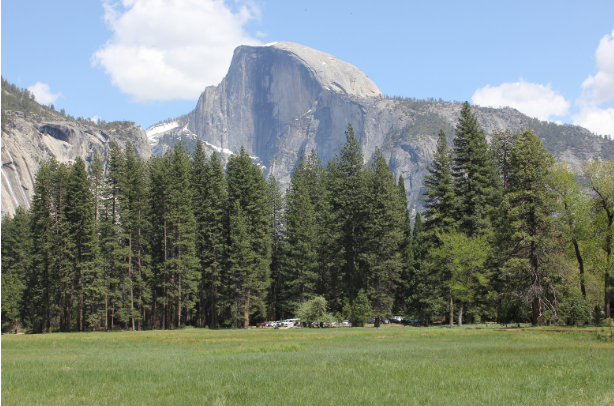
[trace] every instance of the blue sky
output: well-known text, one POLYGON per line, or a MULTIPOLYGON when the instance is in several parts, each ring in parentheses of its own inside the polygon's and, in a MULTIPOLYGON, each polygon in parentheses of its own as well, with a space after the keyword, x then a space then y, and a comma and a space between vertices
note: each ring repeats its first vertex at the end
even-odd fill
POLYGON ((201 91, 208 85, 216 85, 227 71, 233 48, 241 44, 262 44, 281 40, 296 42, 334 55, 362 69, 385 94, 422 98, 433 97, 448 100, 471 101, 483 105, 510 105, 533 117, 582 125, 599 134, 614 133, 614 1, 518 1, 513 3, 486 1, 457 2, 379 1, 261 1, 179 0, 67 1, 10 0, 2 4, 2 76, 19 86, 32 89, 40 101, 53 101, 57 109, 64 108, 73 116, 98 117, 107 120, 132 120, 145 127, 192 110, 201 91))

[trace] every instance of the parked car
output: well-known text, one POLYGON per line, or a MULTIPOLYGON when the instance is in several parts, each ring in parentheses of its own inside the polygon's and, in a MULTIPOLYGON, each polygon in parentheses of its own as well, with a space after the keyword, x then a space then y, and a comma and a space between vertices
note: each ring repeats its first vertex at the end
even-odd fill
POLYGON ((350 324, 349 320, 343 320, 342 325, 344 327, 351 327, 351 322, 350 324))
POLYGON ((391 323, 400 324, 403 318, 400 316, 394 316, 390 319, 391 323))

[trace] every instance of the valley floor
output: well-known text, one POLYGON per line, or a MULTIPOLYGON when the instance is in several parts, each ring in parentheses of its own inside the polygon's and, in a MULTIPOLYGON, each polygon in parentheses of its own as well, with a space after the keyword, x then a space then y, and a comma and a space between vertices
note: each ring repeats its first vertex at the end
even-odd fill
POLYGON ((614 405, 614 345, 604 339, 605 332, 559 332, 527 330, 513 331, 496 331, 494 327, 430 328, 386 326, 379 329, 371 328, 264 330, 226 330, 186 329, 175 331, 49 334, 45 335, 2 335, 2 403, 6 405, 211 405, 286 405, 299 404, 368 405, 374 404, 397 405, 560 404, 614 405))

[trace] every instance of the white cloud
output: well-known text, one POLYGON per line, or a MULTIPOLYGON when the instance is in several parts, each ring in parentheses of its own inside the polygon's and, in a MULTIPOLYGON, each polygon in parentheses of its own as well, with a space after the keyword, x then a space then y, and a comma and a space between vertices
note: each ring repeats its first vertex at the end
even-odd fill
POLYGON ((574 124, 582 126, 594 133, 601 135, 609 135, 614 136, 614 108, 603 109, 593 106, 586 106, 581 109, 579 114, 573 116, 574 124))
POLYGON ((34 94, 36 99, 40 104, 44 104, 46 105, 50 103, 54 103, 58 98, 62 96, 60 92, 53 94, 51 93, 49 85, 41 82, 36 82, 35 84, 27 88, 30 92, 34 94))
POLYGON ((90 121, 94 123, 97 123, 100 118, 98 115, 96 115, 94 116, 89 118, 89 122, 90 121))
POLYGON ((488 85, 476 91, 472 97, 472 103, 483 106, 502 107, 509 106, 529 116, 538 118, 541 120, 549 120, 551 116, 563 116, 567 114, 570 107, 570 102, 565 99, 562 95, 553 90, 549 84, 546 86, 540 84, 530 83, 525 81, 521 78, 518 82, 512 83, 504 83, 499 86, 492 86, 488 85))
POLYGON ((584 91, 583 98, 578 102, 581 104, 599 104, 614 99, 614 29, 611 34, 605 35, 601 40, 595 54, 598 73, 594 76, 590 75, 582 84, 584 91))
POLYGON ((110 75, 112 83, 125 93, 132 95, 134 101, 185 99, 196 99, 208 85, 217 85, 226 73, 230 64, 234 48, 240 45, 261 45, 260 41, 247 34, 242 27, 249 21, 259 17, 259 10, 253 3, 244 1, 235 13, 221 0, 125 0, 112 4, 107 0, 103 0, 107 25, 114 33, 113 37, 93 55, 92 64, 104 67, 106 73, 110 75))

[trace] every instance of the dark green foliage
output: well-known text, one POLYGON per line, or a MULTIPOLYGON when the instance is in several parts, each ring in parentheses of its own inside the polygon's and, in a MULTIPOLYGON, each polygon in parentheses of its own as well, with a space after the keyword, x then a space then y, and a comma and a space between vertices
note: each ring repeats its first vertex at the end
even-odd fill
POLYGON ((277 319, 277 315, 282 314, 281 304, 282 276, 281 272, 283 255, 281 246, 285 235, 284 226, 284 206, 283 197, 278 183, 273 175, 269 175, 269 178, 267 182, 269 199, 271 204, 271 210, 270 229, 272 242, 271 263, 271 282, 268 297, 268 302, 267 319, 277 319))
POLYGON ((370 302, 366 293, 362 288, 358 293, 351 308, 351 313, 352 327, 361 327, 368 322, 372 315, 373 310, 372 310, 370 302))
POLYGON ((457 222, 460 230, 470 236, 489 232, 491 225, 491 216, 500 199, 500 182, 496 174, 496 167, 492 156, 488 151, 488 145, 484 134, 478 126, 476 117, 471 111, 469 103, 465 102, 461 111, 461 116, 458 123, 454 140, 454 149, 452 163, 452 169, 454 192, 456 199, 456 205, 453 216, 457 222))
POLYGON ((363 222, 365 198, 364 177, 363 171, 364 161, 361 149, 351 124, 348 124, 346 134, 346 142, 342 145, 340 158, 329 163, 332 178, 331 187, 332 210, 336 212, 337 227, 340 231, 339 240, 339 254, 344 256, 343 275, 347 293, 352 306, 360 286, 364 286, 364 277, 360 271, 359 256, 361 249, 361 238, 364 234, 362 228, 363 222))
POLYGON ((20 319, 20 312, 24 305, 22 301, 26 283, 26 277, 30 271, 32 243, 30 228, 30 214, 25 212, 22 208, 18 208, 13 217, 5 216, 2 220, 2 252, 1 261, 2 279, 1 283, 2 293, 2 330, 13 329, 18 323, 20 319))
POLYGON ((200 277, 200 283, 198 291, 199 298, 196 325, 200 327, 207 325, 213 328, 218 328, 222 294, 223 260, 226 250, 227 237, 226 232, 227 224, 227 194, 224 170, 218 155, 214 152, 208 160, 206 157, 202 145, 199 141, 194 152, 192 162, 192 175, 193 203, 197 228, 196 251, 199 259, 200 277))
POLYGON ((591 309, 586 299, 578 289, 569 288, 564 297, 562 305, 560 308, 560 317, 564 320, 566 320, 568 325, 573 325, 579 322, 586 322, 590 321, 590 317, 591 309))
POLYGON ((426 227, 432 237, 437 232, 449 232, 454 228, 455 222, 453 216, 455 212, 455 194, 453 188, 453 184, 451 164, 451 155, 448 149, 446 137, 444 132, 440 131, 435 154, 431 165, 427 169, 430 175, 426 175, 423 183, 426 188, 423 199, 425 203, 427 220, 426 227))
POLYGON ((456 132, 455 149, 449 152, 445 133, 440 131, 436 154, 426 179, 426 212, 416 214, 412 231, 403 177, 396 181, 379 149, 365 166, 360 146, 350 125, 340 155, 323 168, 315 152, 301 154, 284 199, 275 177, 266 178, 243 149, 231 157, 225 171, 217 153, 207 159, 202 143, 197 141, 191 159, 184 144, 179 143, 163 157, 153 157, 146 163, 136 157, 130 142, 122 152, 116 142, 111 145, 106 163, 95 155, 88 175, 80 158, 69 166, 52 160, 44 161, 37 176, 31 210, 3 220, 2 319, 4 329, 21 325, 36 332, 129 329, 173 329, 188 325, 203 327, 247 327, 268 318, 283 319, 305 313, 316 302, 319 314, 304 317, 322 321, 348 317, 356 327, 375 315, 376 321, 393 314, 422 319, 427 323, 453 322, 458 315, 458 325, 475 320, 526 321, 529 308, 534 322, 587 319, 585 303, 595 304, 600 285, 605 288, 607 304, 612 245, 611 162, 588 164, 584 169, 588 184, 578 183, 572 172, 552 169, 553 160, 532 132, 496 134, 490 151, 467 103, 456 132), (587 264, 586 302, 569 289, 579 281, 570 252, 574 237, 587 264), (495 208, 502 192, 504 202, 495 208))
POLYGON ((361 261, 364 265, 367 294, 371 301, 373 312, 377 326, 381 318, 390 316, 394 300, 394 296, 404 264, 401 250, 405 242, 405 209, 399 205, 399 192, 395 180, 381 151, 377 149, 374 155, 373 161, 365 173, 365 215, 363 228, 365 237, 362 244, 361 261))
POLYGON ((283 256, 283 277, 286 288, 283 293, 285 307, 287 311, 293 311, 297 309, 299 304, 311 299, 317 294, 318 272, 319 267, 318 258, 318 225, 316 219, 316 211, 311 198, 311 193, 307 178, 307 158, 303 151, 292 174, 291 183, 286 198, 285 232, 286 236, 282 244, 283 256))
POLYGON ((541 315, 554 305, 554 280, 547 267, 548 255, 552 246, 552 235, 549 227, 552 222, 553 197, 547 179, 548 172, 554 163, 554 159, 544 148, 538 137, 528 129, 520 135, 512 150, 511 157, 512 170, 510 174, 509 183, 502 205, 502 215, 506 218, 501 222, 500 237, 503 251, 508 258, 505 268, 509 276, 505 283, 521 292, 532 307, 532 323, 537 324, 542 322, 541 315))
POLYGON ((227 286, 234 286, 233 292, 228 298, 231 308, 232 320, 239 326, 248 327, 250 322, 250 315, 254 313, 261 318, 266 318, 266 296, 270 283, 271 239, 270 228, 270 202, 267 192, 267 185, 264 176, 257 165, 252 163, 251 159, 242 147, 240 152, 231 156, 227 165, 226 174, 228 185, 228 198, 230 213, 231 246, 236 245, 237 249, 244 250, 246 246, 250 248, 250 255, 246 257, 241 257, 240 252, 231 248, 227 254, 228 261, 232 264, 229 271, 230 281, 227 286), (242 241, 243 237, 248 240, 242 241))

